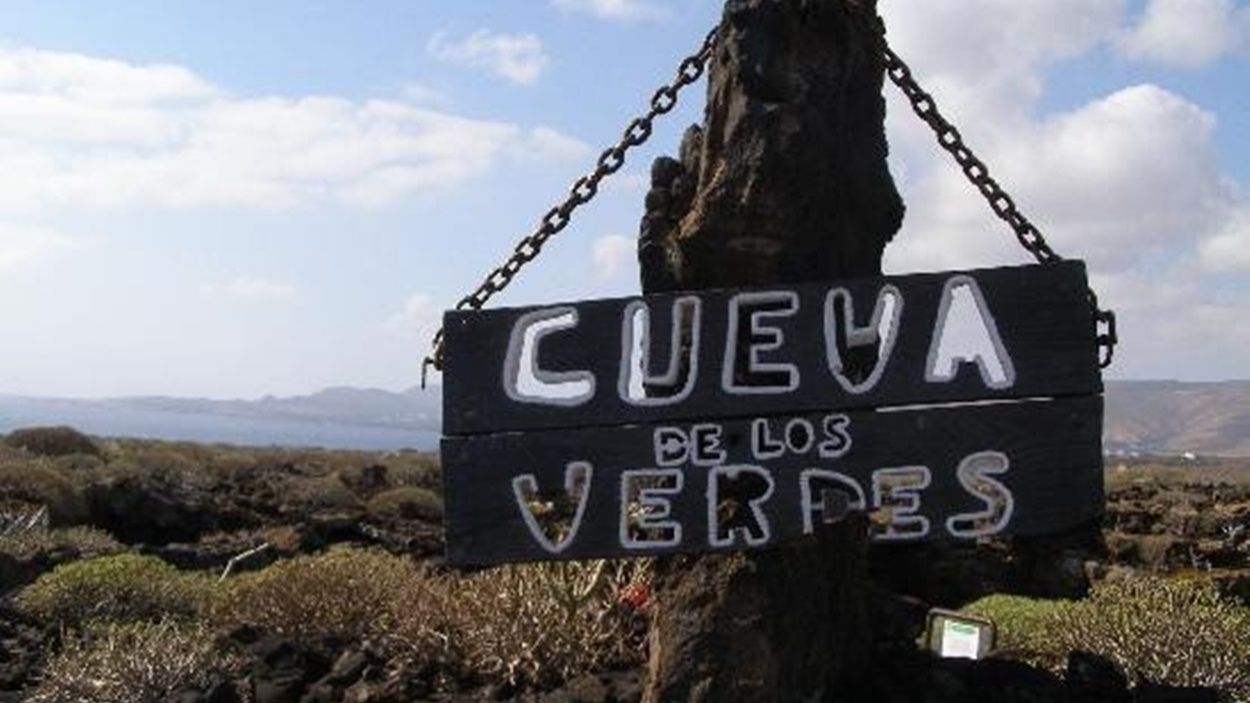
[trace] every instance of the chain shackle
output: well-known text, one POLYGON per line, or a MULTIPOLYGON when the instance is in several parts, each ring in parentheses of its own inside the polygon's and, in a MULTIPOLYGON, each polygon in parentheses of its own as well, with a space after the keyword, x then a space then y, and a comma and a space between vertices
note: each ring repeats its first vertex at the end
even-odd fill
MULTIPOLYGON (((574 181, 564 201, 552 208, 543 216, 534 232, 518 242, 509 258, 487 274, 481 284, 455 304, 454 310, 479 310, 495 295, 507 287, 522 268, 538 256, 546 242, 568 226, 576 209, 592 200, 597 195, 601 181, 623 168, 628 150, 647 142, 653 131, 653 121, 676 107, 680 90, 702 78, 716 44, 718 29, 714 28, 705 38, 699 50, 681 61, 673 81, 657 89, 650 100, 648 111, 630 122, 617 144, 604 150, 600 155, 593 170, 574 181)), ((442 370, 444 355, 444 330, 440 328, 431 341, 431 352, 422 362, 422 384, 424 388, 430 368, 442 370)))

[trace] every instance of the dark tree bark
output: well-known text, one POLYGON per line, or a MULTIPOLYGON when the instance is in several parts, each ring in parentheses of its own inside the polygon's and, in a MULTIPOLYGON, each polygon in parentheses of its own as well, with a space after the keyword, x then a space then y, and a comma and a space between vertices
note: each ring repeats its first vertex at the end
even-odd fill
MULTIPOLYGON (((655 162, 638 246, 644 292, 809 282, 880 275, 882 251, 902 223, 903 205, 888 170, 884 123, 883 74, 878 41, 862 20, 875 12, 875 0, 728 0, 721 24, 719 44, 711 61, 705 122, 687 131, 679 159, 660 158, 655 162)), ((662 560, 658 565, 647 701, 810 701, 830 698, 851 673, 862 668, 870 648, 865 518, 854 516, 808 541, 765 552, 662 560)))

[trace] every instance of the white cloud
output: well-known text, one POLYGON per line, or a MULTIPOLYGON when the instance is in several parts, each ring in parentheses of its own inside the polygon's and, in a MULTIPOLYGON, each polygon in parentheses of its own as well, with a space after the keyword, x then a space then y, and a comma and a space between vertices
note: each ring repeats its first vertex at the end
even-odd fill
POLYGON ((79 245, 77 241, 49 229, 37 227, 13 226, 0 224, 0 272, 20 269, 46 257, 75 248, 79 245))
POLYGON ((0 49, 0 91, 6 95, 43 96, 53 99, 66 98, 75 101, 122 106, 157 102, 170 103, 202 99, 217 94, 218 90, 183 67, 165 64, 137 66, 118 61, 68 53, 42 51, 30 48, 0 49))
MULTIPOLYGON (((431 350, 430 345, 437 330, 441 327, 444 308, 437 304, 431 296, 421 293, 415 293, 405 299, 399 310, 382 321, 381 328, 392 340, 396 340, 401 345, 403 366, 415 376, 418 367, 422 367, 420 373, 428 375, 426 381, 437 386, 441 381, 441 373, 432 367, 424 368, 420 362, 431 350)), ((404 382, 411 384, 411 377, 409 376, 404 382)))
MULTIPOLYGON (((964 125, 976 124, 979 135, 1011 135, 1018 121, 1025 120, 1043 87, 1043 67, 1049 63, 1083 54, 1101 43, 1121 25, 1125 0, 930 0, 926 2, 882 3, 880 10, 888 26, 890 43, 909 62, 927 88, 938 97, 944 113, 964 125)), ((926 139, 913 115, 907 114, 906 131, 914 138, 926 139)), ((891 110, 898 114, 905 104, 895 103, 891 110)))
POLYGON ((537 35, 531 33, 513 34, 492 32, 486 29, 479 29, 459 41, 450 39, 444 31, 433 35, 427 45, 427 52, 440 61, 483 69, 516 85, 530 85, 537 81, 548 62, 541 40, 537 35))
POLYGON ((431 338, 441 324, 443 309, 436 304, 431 296, 419 292, 408 297, 401 306, 399 311, 386 318, 383 322, 383 327, 391 331, 427 340, 431 338))
POLYGON ((1117 50, 1127 58, 1153 62, 1176 67, 1195 68, 1208 64, 1229 53, 1250 49, 1250 7, 1240 7, 1232 0, 1150 0, 1137 23, 1122 34, 1116 43, 1117 50))
POLYGON ((646 0, 552 0, 552 5, 562 11, 583 13, 592 15, 603 19, 625 21, 666 19, 671 15, 669 9, 660 3, 646 0))
POLYGON ((593 243, 592 258, 595 269, 600 276, 606 279, 614 278, 635 260, 637 243, 635 239, 621 235, 608 235, 599 238, 593 243))
POLYGON ((1250 273, 1250 203, 1231 213, 1224 226, 1211 238, 1203 242, 1200 252, 1202 264, 1210 271, 1220 273, 1231 273, 1235 272, 1250 273))
MULTIPOLYGON (((1065 111, 1047 114, 1039 108, 1047 76, 1056 63, 1111 45, 1123 50, 1124 0, 939 0, 929 3, 883 5, 893 44, 991 171, 1062 256, 1086 259, 1103 305, 1117 310, 1122 341, 1113 372, 1119 377, 1244 378, 1246 355, 1228 351, 1250 348, 1250 299, 1242 282, 1210 273, 1239 274, 1250 270, 1250 201, 1220 168, 1215 115, 1175 93, 1151 84, 1124 87, 1065 111)), ((1004 223, 1000 222, 896 91, 891 90, 888 125, 894 170, 908 207, 904 229, 886 251, 886 268, 894 273, 1032 262, 1004 223)))
POLYGON ((255 276, 243 275, 222 284, 211 284, 201 287, 201 293, 207 297, 252 302, 276 302, 285 303, 294 301, 299 297, 298 290, 292 285, 255 276))
MULTIPOLYGON (((1218 167, 1213 139, 1214 117, 1183 98, 1150 84, 1128 87, 1064 113, 1038 116, 1047 69, 1057 62, 1087 53, 1117 37, 1125 20, 1124 0, 937 0, 931 3, 883 6, 892 43, 995 176, 1063 255, 1088 258, 1095 267, 1127 268, 1168 246, 1192 246, 1218 223, 1233 197, 1218 167)), ((950 268, 1029 261, 1004 224, 1000 222, 896 91, 890 91, 888 127, 893 149, 892 163, 909 208, 904 230, 885 254, 891 270, 950 268)))
POLYGON ((419 82, 409 82, 400 87, 399 95, 405 101, 413 104, 424 105, 435 105, 442 106, 447 105, 450 101, 447 95, 437 89, 419 82))
POLYGON ((1216 380, 1245 377, 1245 355, 1239 352, 1250 347, 1250 325, 1243 324, 1250 316, 1250 296, 1243 292, 1227 295, 1215 293, 1203 285, 1201 273, 1185 261, 1159 271, 1145 272, 1137 271, 1106 275, 1095 274, 1091 280, 1103 301, 1115 308, 1119 318, 1120 343, 1113 372, 1121 378, 1172 378, 1216 380))
POLYGON ((45 212, 63 206, 87 207, 236 205, 275 208, 329 200, 372 205, 391 203, 410 196, 444 191, 479 177, 505 159, 564 159, 579 142, 548 128, 527 129, 511 123, 467 118, 419 106, 402 99, 356 101, 330 96, 234 96, 175 66, 136 66, 106 59, 29 49, 0 49, 0 172, 6 175, 0 193, 0 212, 45 212))
MULTIPOLYGON (((1060 254, 1088 259, 1095 267, 1117 269, 1130 268, 1168 248, 1191 249, 1202 235, 1216 228, 1235 199, 1219 170, 1212 135, 1214 117, 1181 98, 1156 86, 1144 85, 1124 89, 1070 112, 1018 125, 1014 140, 990 143, 990 148, 978 149, 1002 185, 1014 196, 1019 207, 1040 227, 1060 254)), ((887 254, 892 266, 957 267, 1025 261, 1007 227, 993 217, 984 201, 953 164, 929 162, 919 178, 908 184, 908 214, 905 228, 887 254)))

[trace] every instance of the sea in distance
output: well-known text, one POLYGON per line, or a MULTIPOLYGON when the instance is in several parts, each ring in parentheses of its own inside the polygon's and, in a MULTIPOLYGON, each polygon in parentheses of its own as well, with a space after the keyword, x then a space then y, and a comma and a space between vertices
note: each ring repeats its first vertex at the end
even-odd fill
POLYGON ((140 407, 121 401, 89 401, 0 396, 0 433, 7 433, 17 428, 46 425, 68 425, 86 433, 99 436, 175 440, 255 446, 314 447, 376 451, 415 449, 428 451, 437 449, 439 434, 436 430, 377 424, 360 424, 331 420, 265 416, 257 414, 235 414, 140 407))

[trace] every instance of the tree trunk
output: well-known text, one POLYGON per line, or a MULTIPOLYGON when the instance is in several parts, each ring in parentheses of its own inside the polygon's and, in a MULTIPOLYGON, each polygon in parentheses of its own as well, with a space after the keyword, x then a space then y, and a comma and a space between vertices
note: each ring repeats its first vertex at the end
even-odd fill
MULTIPOLYGON (((879 275, 883 249, 902 223, 903 206, 888 170, 884 123, 883 75, 878 42, 862 19, 875 13, 875 0, 728 0, 711 66, 704 126, 689 128, 678 159, 656 160, 638 247, 644 292, 787 284, 879 275)), ((763 552, 664 559, 657 566, 655 612, 650 636, 651 656, 645 700, 654 703, 693 701, 811 701, 831 698, 850 673, 862 668, 870 648, 865 518, 856 515, 806 541, 763 552)))

